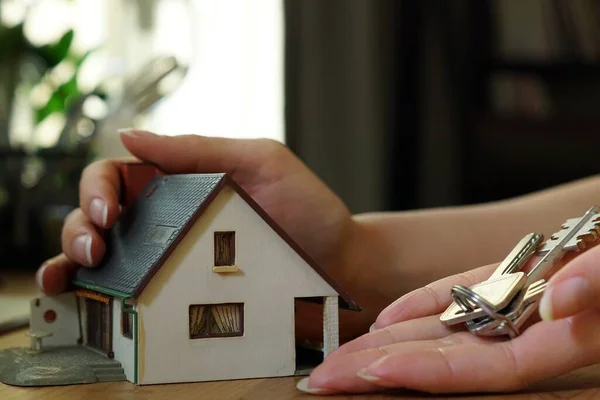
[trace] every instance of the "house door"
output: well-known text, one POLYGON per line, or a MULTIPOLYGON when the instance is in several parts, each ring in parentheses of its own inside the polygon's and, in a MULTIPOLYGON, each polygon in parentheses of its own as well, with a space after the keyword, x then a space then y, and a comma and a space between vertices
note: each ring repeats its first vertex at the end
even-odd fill
POLYGON ((319 297, 307 297, 303 298, 294 298, 295 352, 295 375, 308 375, 318 365, 322 363, 324 359, 323 348, 323 315, 320 311, 323 307, 323 298, 319 297), (315 334, 313 329, 318 326, 320 331, 315 334))
POLYGON ((104 303, 104 302, 88 298, 86 299, 87 321, 86 325, 87 341, 87 345, 108 354, 112 353, 112 315, 110 303, 104 303))

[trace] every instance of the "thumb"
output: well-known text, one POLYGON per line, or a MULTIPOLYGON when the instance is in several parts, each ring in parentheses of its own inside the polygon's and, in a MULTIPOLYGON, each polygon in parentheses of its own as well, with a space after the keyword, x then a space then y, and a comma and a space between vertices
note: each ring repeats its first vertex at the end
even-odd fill
MULTIPOLYGON (((145 131, 129 129, 120 132, 122 142, 129 152, 140 160, 153 164, 167 173, 208 173, 225 172, 233 175, 242 161, 248 163, 259 158, 247 156, 257 155, 256 140, 249 140, 207 137, 196 135, 164 136, 145 131)), ((246 168, 252 165, 245 165, 246 168)))
POLYGON ((539 310, 540 316, 547 321, 566 318, 591 308, 600 309, 600 277, 600 245, 595 247, 576 257, 555 274, 550 280, 540 303, 539 310))

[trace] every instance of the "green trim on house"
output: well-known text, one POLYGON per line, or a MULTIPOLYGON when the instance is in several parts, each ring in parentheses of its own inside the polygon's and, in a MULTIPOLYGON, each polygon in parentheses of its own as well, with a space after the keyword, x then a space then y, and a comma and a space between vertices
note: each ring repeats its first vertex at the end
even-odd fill
POLYGON ((74 280, 73 283, 75 285, 87 289, 92 290, 111 296, 123 298, 130 298, 132 295, 111 289, 96 285, 91 284, 77 280, 74 280))
POLYGON ((133 316, 133 325, 134 333, 133 331, 134 349, 134 384, 138 385, 138 314, 132 306, 130 307, 125 304, 125 301, 130 298, 121 297, 121 311, 132 314, 133 316))

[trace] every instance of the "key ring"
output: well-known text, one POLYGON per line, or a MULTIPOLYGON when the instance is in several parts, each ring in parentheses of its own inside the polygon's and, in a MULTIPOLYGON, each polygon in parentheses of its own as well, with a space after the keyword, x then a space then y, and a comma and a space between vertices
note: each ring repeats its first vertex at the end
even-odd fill
POLYGON ((519 335, 519 331, 511 319, 495 311, 494 307, 484 298, 469 288, 461 285, 454 285, 451 291, 451 295, 453 299, 465 312, 472 311, 473 309, 469 302, 474 304, 481 309, 491 318, 495 320, 501 321, 501 327, 506 327, 509 331, 509 336, 513 338, 519 335))

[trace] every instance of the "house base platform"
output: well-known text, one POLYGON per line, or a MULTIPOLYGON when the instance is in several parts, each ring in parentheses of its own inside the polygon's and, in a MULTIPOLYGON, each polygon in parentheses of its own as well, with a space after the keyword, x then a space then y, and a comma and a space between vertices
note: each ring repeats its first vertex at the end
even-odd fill
POLYGON ((112 381, 125 381, 125 376, 120 363, 83 346, 75 346, 71 347, 64 347, 46 348, 38 354, 32 354, 27 348, 12 348, 0 351, 0 382, 10 385, 19 386, 47 386, 68 385, 112 381))

